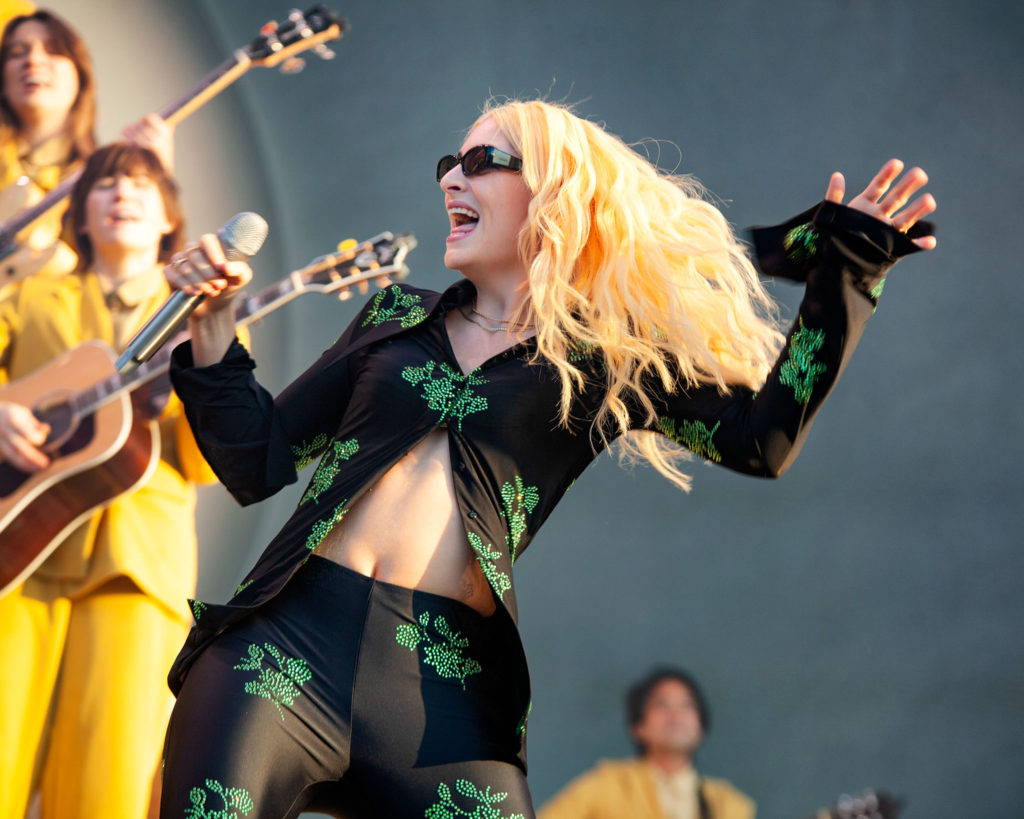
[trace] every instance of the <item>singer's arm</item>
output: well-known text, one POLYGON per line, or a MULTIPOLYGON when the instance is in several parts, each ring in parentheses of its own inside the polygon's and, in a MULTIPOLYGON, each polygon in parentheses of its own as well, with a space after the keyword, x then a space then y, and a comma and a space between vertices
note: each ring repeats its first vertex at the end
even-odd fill
POLYGON ((274 399, 252 376, 256 365, 242 344, 233 339, 225 355, 212 365, 200 366, 193 358, 191 341, 178 346, 172 355, 171 379, 182 402, 200 450, 223 484, 242 505, 257 502, 296 481, 298 470, 319 456, 327 446, 347 406, 352 388, 349 354, 353 329, 365 316, 362 312, 352 323, 347 331, 304 373, 274 399))

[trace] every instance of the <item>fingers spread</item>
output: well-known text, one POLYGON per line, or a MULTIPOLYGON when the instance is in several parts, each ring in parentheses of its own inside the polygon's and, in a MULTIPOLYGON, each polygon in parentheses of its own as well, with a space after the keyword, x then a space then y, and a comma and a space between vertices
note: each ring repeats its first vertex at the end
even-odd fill
POLYGON ((877 202, 888 189, 894 180, 898 177, 904 166, 902 161, 894 158, 885 163, 865 189, 861 196, 873 202, 877 202))
POLYGON ((898 182, 879 204, 885 214, 891 216, 906 204, 913 195, 928 182, 927 174, 920 167, 915 167, 905 175, 898 182))

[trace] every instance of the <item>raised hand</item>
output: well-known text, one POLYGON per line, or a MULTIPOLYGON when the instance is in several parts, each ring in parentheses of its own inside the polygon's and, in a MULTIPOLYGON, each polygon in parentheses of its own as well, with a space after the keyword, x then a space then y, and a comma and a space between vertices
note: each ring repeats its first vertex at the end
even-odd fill
MULTIPOLYGON (((892 226, 897 230, 905 233, 921 219, 935 210, 937 206, 936 200, 929 192, 913 198, 918 191, 929 181, 927 175, 920 167, 914 167, 899 179, 905 165, 900 159, 890 159, 879 171, 863 191, 846 204, 851 208, 861 211, 892 226)), ((836 172, 831 177, 826 194, 826 200, 841 204, 845 191, 845 180, 842 173, 836 172)), ((919 247, 926 250, 936 248, 935 236, 925 236, 911 240, 919 247)))
POLYGON ((122 129, 121 137, 124 141, 133 143, 153 151, 158 157, 168 173, 173 172, 173 144, 174 128, 156 114, 150 114, 122 129))

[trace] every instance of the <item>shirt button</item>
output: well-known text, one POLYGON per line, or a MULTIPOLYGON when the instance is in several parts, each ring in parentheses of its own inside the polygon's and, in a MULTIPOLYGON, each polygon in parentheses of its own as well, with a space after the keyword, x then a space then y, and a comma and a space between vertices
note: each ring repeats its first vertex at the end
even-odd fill
POLYGON ((472 511, 468 512, 468 517, 475 520, 478 517, 476 512, 472 511))
POLYGON ((463 461, 459 461, 458 465, 458 469, 461 471, 465 471, 466 469, 466 463, 463 461))

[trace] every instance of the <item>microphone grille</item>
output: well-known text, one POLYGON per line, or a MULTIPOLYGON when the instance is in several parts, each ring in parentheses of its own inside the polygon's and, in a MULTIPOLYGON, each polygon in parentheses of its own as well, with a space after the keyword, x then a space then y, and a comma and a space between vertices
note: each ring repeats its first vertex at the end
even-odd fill
POLYGON ((267 222, 262 216, 253 212, 242 212, 235 215, 222 226, 217 234, 224 248, 226 257, 230 260, 244 260, 254 255, 258 252, 265 240, 269 229, 267 222))

